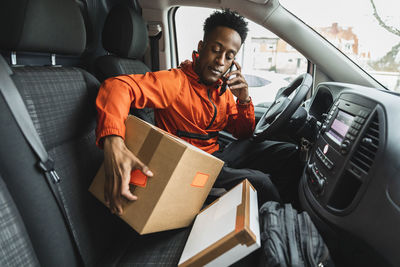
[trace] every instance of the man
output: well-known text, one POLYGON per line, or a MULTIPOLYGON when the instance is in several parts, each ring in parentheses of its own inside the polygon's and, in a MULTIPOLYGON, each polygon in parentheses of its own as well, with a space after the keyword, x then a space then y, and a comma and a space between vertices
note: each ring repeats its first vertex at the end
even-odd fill
MULTIPOLYGON (((235 57, 246 37, 248 29, 244 18, 236 13, 228 10, 214 12, 205 22, 203 40, 198 42, 198 53, 193 52, 193 61, 184 61, 178 69, 148 73, 144 75, 124 75, 106 80, 101 87, 96 102, 98 113, 97 144, 104 149, 106 178, 105 189, 105 198, 111 211, 119 214, 123 213, 122 202, 126 199, 132 201, 138 199, 129 190, 130 173, 134 169, 139 169, 150 178, 154 174, 139 159, 128 150, 124 143, 125 123, 130 107, 139 108, 150 107, 155 108, 155 117, 157 126, 222 159, 232 159, 232 155, 227 156, 225 152, 219 148, 217 132, 226 129, 239 139, 244 139, 251 136, 255 125, 254 108, 249 95, 247 84, 242 74, 240 65, 235 61, 235 57), (224 93, 223 79, 228 89, 224 93), (234 65, 236 70, 226 73, 234 65), (235 102, 233 95, 237 98, 235 102)), ((262 201, 280 199, 278 192, 270 181, 269 176, 259 171, 247 169, 236 169, 226 165, 217 178, 216 185, 227 189, 231 188, 247 177, 255 187, 262 201)))

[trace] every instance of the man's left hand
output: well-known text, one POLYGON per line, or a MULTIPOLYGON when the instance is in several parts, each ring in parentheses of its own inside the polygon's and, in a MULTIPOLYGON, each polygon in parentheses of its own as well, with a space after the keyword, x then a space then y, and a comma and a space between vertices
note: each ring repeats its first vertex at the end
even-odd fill
POLYGON ((248 89, 248 85, 246 81, 241 72, 241 67, 238 62, 234 60, 233 63, 236 67, 238 69, 231 72, 230 72, 225 76, 227 80, 227 84, 232 93, 236 96, 240 104, 241 103, 246 103, 250 102, 250 99, 248 89), (234 78, 230 79, 229 78, 234 74, 234 78))

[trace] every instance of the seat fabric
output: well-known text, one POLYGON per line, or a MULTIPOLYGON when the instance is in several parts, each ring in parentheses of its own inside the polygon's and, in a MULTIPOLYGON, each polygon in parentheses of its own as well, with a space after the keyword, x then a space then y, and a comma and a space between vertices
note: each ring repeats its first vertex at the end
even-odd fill
POLYGON ((16 207, 14 202, 11 197, 3 180, 0 175, 0 249, 0 266, 25 266, 29 267, 34 266, 39 266, 39 263, 34 252, 23 222, 16 207))

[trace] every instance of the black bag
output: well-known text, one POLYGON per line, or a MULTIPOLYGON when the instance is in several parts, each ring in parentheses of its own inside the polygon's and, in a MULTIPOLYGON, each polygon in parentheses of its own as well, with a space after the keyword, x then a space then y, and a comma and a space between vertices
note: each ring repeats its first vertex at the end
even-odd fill
POLYGON ((306 212, 299 213, 289 204, 282 205, 276 202, 271 201, 264 204, 260 209, 261 244, 265 254, 265 266, 270 267, 302 266, 311 267, 334 266, 330 260, 329 252, 327 247, 310 218, 306 212))

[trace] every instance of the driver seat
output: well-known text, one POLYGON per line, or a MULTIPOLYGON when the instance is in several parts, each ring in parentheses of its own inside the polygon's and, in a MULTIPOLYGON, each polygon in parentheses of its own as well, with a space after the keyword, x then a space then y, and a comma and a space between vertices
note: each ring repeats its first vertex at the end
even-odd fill
MULTIPOLYGON (((111 54, 97 58, 95 64, 95 71, 98 78, 102 81, 108 78, 126 74, 144 74, 152 70, 140 60, 143 57, 148 45, 148 32, 146 23, 140 15, 135 11, 133 7, 124 4, 120 4, 112 8, 106 19, 103 29, 102 38, 103 47, 111 54)), ((132 109, 131 113, 140 118, 154 125, 155 123, 153 108, 145 108, 143 109, 132 109)))

